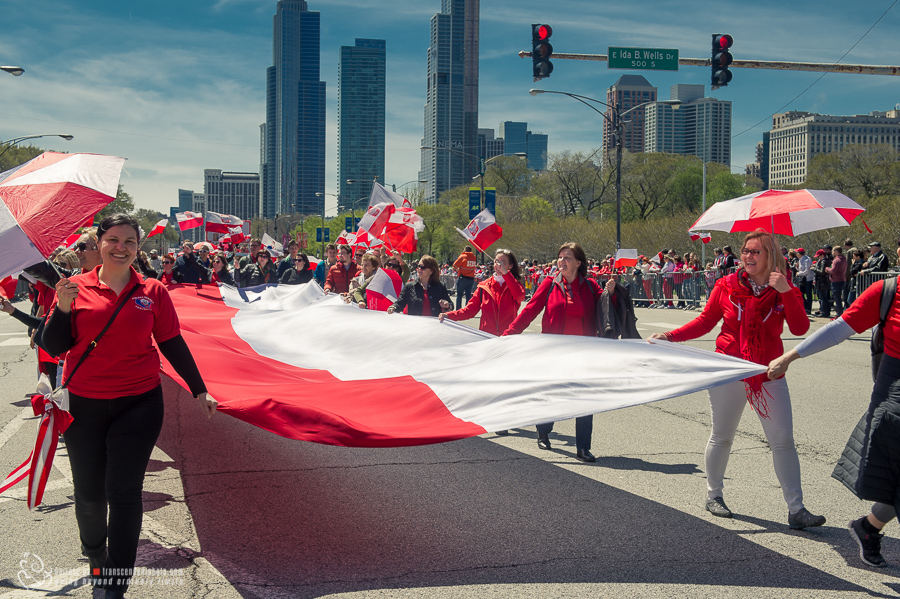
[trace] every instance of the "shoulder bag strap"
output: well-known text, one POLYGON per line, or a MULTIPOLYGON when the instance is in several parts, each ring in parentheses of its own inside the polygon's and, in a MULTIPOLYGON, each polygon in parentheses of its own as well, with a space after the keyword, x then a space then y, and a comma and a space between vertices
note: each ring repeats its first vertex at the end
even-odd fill
POLYGON ((880 304, 880 321, 881 327, 884 327, 887 316, 897 291, 898 280, 896 276, 886 280, 883 286, 880 304))
POLYGON ((97 336, 89 345, 66 379, 60 387, 60 389, 66 388, 71 379, 79 368, 97 345, 99 341, 110 327, 117 316, 128 300, 137 290, 140 284, 135 284, 127 294, 121 300, 106 325, 97 336))

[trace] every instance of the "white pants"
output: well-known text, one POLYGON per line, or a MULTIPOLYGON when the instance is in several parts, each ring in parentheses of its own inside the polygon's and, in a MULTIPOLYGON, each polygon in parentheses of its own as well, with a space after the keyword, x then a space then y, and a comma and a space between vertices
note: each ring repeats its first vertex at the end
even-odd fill
MULTIPOLYGON (((794 513, 803 508, 799 459, 794 442, 792 426, 792 412, 787 381, 783 378, 775 381, 767 381, 763 385, 768 407, 769 418, 759 418, 773 454, 774 469, 790 512, 794 513)), ((743 412, 748 403, 744 382, 738 381, 716 387, 709 390, 712 419, 712 429, 705 456, 709 499, 723 496, 723 481, 734 437, 743 412)))

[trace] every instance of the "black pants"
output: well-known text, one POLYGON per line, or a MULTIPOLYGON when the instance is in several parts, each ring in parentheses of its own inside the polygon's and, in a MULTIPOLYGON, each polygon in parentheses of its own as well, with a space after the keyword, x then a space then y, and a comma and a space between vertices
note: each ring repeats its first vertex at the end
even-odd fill
MULTIPOLYGON (((144 394, 107 400, 87 398, 71 394, 71 412, 74 420, 64 435, 74 480, 75 510, 84 555, 97 558, 108 548, 106 568, 124 571, 125 575, 112 577, 112 583, 104 586, 125 590, 129 572, 134 567, 142 520, 142 485, 149 459, 162 427, 164 408, 161 385, 144 394)), ((101 579, 110 579, 101 572, 101 579)))
MULTIPOLYGON (((590 450, 591 444, 593 421, 593 415, 589 415, 575 418, 576 426, 576 449, 590 450)), ((540 437, 545 437, 553 430, 554 422, 550 422, 536 425, 537 432, 540 437)))

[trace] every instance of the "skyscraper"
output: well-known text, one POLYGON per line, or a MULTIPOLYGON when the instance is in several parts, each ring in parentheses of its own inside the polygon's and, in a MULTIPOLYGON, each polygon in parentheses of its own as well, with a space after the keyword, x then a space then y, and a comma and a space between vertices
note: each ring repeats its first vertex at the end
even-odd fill
POLYGON ((731 102, 704 96, 706 87, 701 84, 675 84, 670 89, 670 99, 683 102, 677 107, 665 104, 650 104, 643 109, 645 114, 645 129, 644 152, 662 152, 696 156, 707 162, 714 162, 725 165, 731 165, 731 102))
POLYGON ((338 70, 338 190, 344 204, 355 201, 369 192, 371 182, 376 176, 383 184, 385 164, 385 63, 386 41, 378 39, 355 39, 355 46, 341 46, 338 70), (360 181, 355 184, 348 184, 347 179, 360 181))
POLYGON ((425 180, 425 201, 435 202, 442 192, 468 182, 478 173, 478 147, 479 15, 480 0, 442 0, 441 12, 431 18, 431 40, 427 56, 427 86, 422 147, 435 149, 422 149, 420 180, 425 180))
POLYGON ((546 170, 547 156, 548 136, 544 134, 537 134, 527 130, 527 122, 519 122, 505 121, 500 123, 499 134, 504 141, 504 154, 510 155, 526 153, 528 168, 534 170, 546 170))
POLYGON ((325 191, 325 83, 320 80, 320 12, 309 12, 306 0, 279 0, 273 20, 273 66, 267 69, 266 126, 263 143, 265 159, 261 169, 266 179, 262 191, 262 216, 270 218, 279 213, 319 214, 324 206, 324 196, 317 197, 316 193, 325 191))
MULTIPOLYGON (((619 107, 620 114, 632 108, 657 100, 657 88, 653 86, 641 75, 622 75, 607 91, 606 104, 619 107)), ((635 153, 644 151, 644 113, 646 106, 631 111, 623 120, 629 121, 623 128, 623 149, 635 153)), ((606 164, 610 163, 610 153, 615 151, 615 132, 607 119, 603 119, 603 146, 606 164)), ((614 111, 608 111, 607 116, 612 117, 614 111)))

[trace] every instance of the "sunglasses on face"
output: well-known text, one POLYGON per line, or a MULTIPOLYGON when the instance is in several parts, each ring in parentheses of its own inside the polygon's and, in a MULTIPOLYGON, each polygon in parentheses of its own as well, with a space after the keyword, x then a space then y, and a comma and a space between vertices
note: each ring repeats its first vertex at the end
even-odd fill
POLYGON ((757 249, 742 249, 741 251, 741 255, 746 255, 759 256, 761 252, 761 250, 757 249))
POLYGON ((416 266, 417 270, 423 270, 429 268, 426 266, 421 264, 417 264, 416 266))
MULTIPOLYGON (((83 252, 88 248, 88 244, 85 242, 78 242, 80 243, 76 244, 75 249, 77 251, 83 252)), ((95 250, 96 246, 91 245, 91 250, 95 250)))
POLYGON ((164 261, 163 264, 166 265, 171 265, 174 263, 170 261, 164 261))

